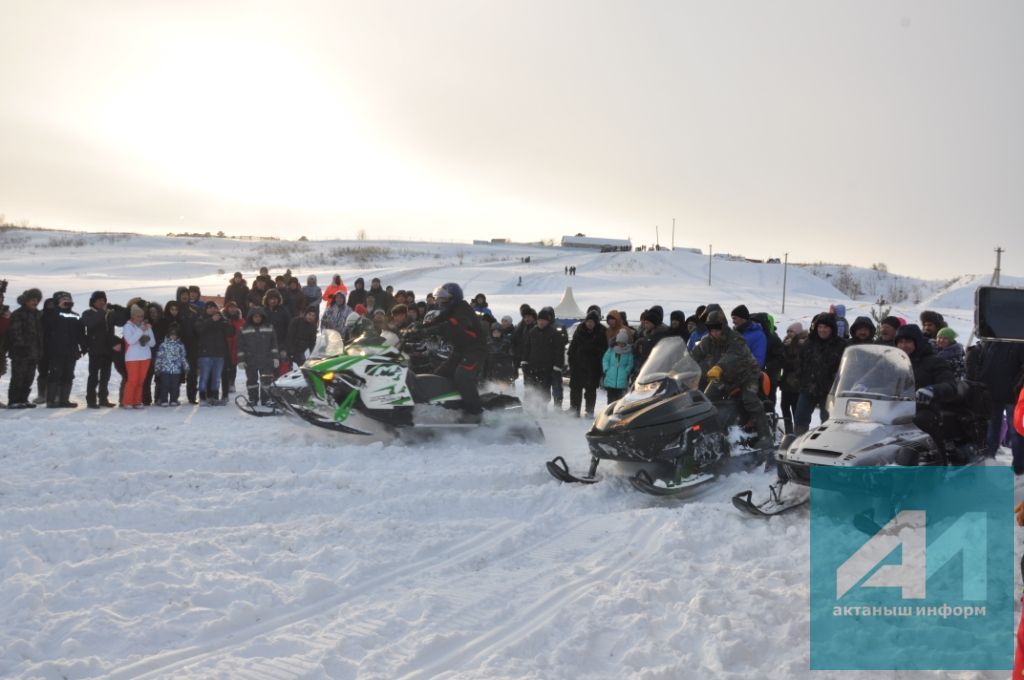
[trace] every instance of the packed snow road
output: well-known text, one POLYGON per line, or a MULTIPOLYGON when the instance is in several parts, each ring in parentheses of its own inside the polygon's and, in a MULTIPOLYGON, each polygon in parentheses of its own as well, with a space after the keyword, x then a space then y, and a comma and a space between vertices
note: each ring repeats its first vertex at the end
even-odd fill
POLYGON ((545 414, 546 444, 480 446, 455 434, 429 445, 339 446, 331 435, 278 418, 247 418, 233 408, 185 407, 178 409, 4 412, 0 528, 3 576, 0 597, 0 676, 56 678, 418 678, 451 677, 488 678, 739 678, 808 676, 807 510, 766 522, 744 518, 730 506, 731 494, 767 482, 764 473, 739 473, 703 490, 688 503, 636 494, 622 477, 588 487, 561 485, 550 478, 542 463, 557 452, 578 468, 586 465, 585 421, 545 414))

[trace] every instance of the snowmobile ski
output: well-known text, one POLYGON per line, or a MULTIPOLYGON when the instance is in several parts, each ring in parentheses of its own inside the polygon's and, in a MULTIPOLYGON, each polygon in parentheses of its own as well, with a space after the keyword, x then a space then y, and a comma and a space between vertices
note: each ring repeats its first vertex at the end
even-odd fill
POLYGON ((732 503, 737 509, 746 514, 754 517, 765 518, 782 514, 802 506, 808 502, 810 497, 809 493, 798 494, 788 499, 783 499, 781 494, 785 484, 776 484, 769 487, 769 498, 759 503, 754 503, 752 496, 752 491, 744 491, 733 496, 732 503))
POLYGON ((280 416, 286 413, 274 404, 262 405, 251 402, 248 398, 243 395, 237 395, 234 401, 236 406, 243 412, 249 415, 259 417, 280 416))
POLYGON ((644 470, 640 470, 633 476, 629 480, 634 489, 650 495, 665 497, 682 495, 699 486, 714 479, 716 475, 705 473, 694 474, 684 478, 678 483, 653 478, 644 470))
POLYGON ((592 471, 588 476, 582 477, 577 477, 570 472, 568 465, 563 457, 559 456, 545 463, 549 473, 556 479, 562 482, 569 483, 594 484, 601 481, 601 477, 597 475, 595 470, 596 466, 592 464, 592 471))

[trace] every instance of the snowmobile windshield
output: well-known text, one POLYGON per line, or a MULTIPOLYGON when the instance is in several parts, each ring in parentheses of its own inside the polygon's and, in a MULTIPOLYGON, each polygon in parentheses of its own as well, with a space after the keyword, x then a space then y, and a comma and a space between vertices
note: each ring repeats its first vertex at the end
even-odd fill
POLYGON ((913 399, 915 394, 915 381, 910 359, 903 351, 893 347, 874 345, 860 345, 847 348, 842 357, 834 393, 838 397, 858 397, 885 400, 896 400, 913 399))
POLYGON ((368 356, 385 353, 394 350, 400 342, 398 338, 392 331, 386 331, 379 333, 374 331, 365 333, 354 340, 345 348, 346 354, 360 356, 368 356))
POLYGON ((317 341, 310 355, 309 359, 322 359, 337 356, 343 353, 345 348, 342 336, 339 332, 330 329, 326 329, 318 336, 317 341))
POLYGON ((692 357, 687 348, 685 340, 677 336, 669 336, 661 339, 655 346, 650 355, 643 365, 635 381, 636 386, 659 382, 667 377, 673 378, 685 389, 697 389, 701 375, 700 365, 692 357))

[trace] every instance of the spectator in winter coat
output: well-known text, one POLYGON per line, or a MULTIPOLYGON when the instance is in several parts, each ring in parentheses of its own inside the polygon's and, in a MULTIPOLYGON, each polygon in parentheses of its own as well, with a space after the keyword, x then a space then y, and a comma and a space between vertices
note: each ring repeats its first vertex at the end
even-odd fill
POLYGON ((948 326, 947 325, 942 315, 937 312, 929 310, 926 310, 920 313, 921 329, 926 338, 934 346, 934 341, 939 330, 948 326))
POLYGON ((73 300, 71 294, 63 291, 54 294, 53 298, 57 304, 55 308, 45 311, 43 317, 44 343, 49 355, 49 365, 47 379, 47 408, 73 408, 78 405, 70 400, 76 362, 86 351, 84 330, 79 315, 72 310, 73 300))
POLYGON ((649 356, 654 347, 661 339, 670 335, 670 330, 663 322, 663 308, 659 305, 655 305, 644 312, 641 318, 641 329, 634 342, 634 371, 638 373, 649 356))
POLYGON ((675 310, 670 313, 669 335, 682 337, 686 342, 689 338, 690 332, 686 323, 684 311, 679 310, 675 310))
POLYGON ((188 290, 189 298, 188 302, 196 313, 196 317, 199 318, 204 314, 205 303, 201 298, 201 291, 199 286, 195 285, 189 285, 188 290))
POLYGON ((472 308, 475 313, 493 317, 493 314, 488 306, 486 296, 482 293, 477 293, 473 299, 472 308))
POLYGON ((324 314, 320 322, 320 326, 321 330, 331 329, 344 334, 346 320, 352 312, 346 303, 346 294, 340 291, 335 293, 330 301, 330 305, 324 314))
POLYGON ((224 297, 225 304, 228 302, 234 302, 243 313, 248 308, 250 289, 241 272, 235 272, 227 287, 224 297))
POLYGON ((34 408, 35 404, 29 402, 29 396, 43 348, 42 312, 37 308, 42 299, 41 290, 33 288, 25 291, 16 299, 20 307, 12 312, 6 338, 8 352, 11 358, 11 378, 8 394, 8 409, 34 408))
POLYGON ((307 276, 307 284, 301 289, 305 300, 305 309, 311 305, 316 307, 317 313, 317 317, 319 320, 319 307, 324 294, 320 287, 317 284, 317 278, 314 274, 307 276))
POLYGON ((249 307, 256 306, 261 306, 266 293, 273 287, 267 278, 261 277, 255 280, 247 297, 246 311, 249 307))
MULTIPOLYGON (((145 315, 154 336, 154 343, 151 348, 151 357, 155 357, 157 351, 165 336, 165 326, 162 321, 163 309, 158 303, 148 303, 145 308, 145 315)), ((152 404, 153 392, 152 387, 155 374, 155 362, 151 360, 144 380, 142 392, 142 404, 148 406, 152 404)))
POLYGON ((964 380, 966 376, 965 351, 962 345, 956 341, 957 336, 956 332, 948 326, 939 330, 936 337, 936 345, 938 349, 936 353, 938 357, 946 361, 952 369, 956 380, 964 380))
POLYGON ((900 319, 894 316, 887 316, 880 322, 878 330, 878 337, 877 344, 891 346, 895 346, 895 341, 896 333, 902 325, 900 319))
POLYGON ((858 316, 850 328, 851 334, 850 346, 865 344, 874 344, 876 330, 874 325, 870 318, 865 316, 858 316))
MULTIPOLYGON (((989 454, 993 456, 998 452, 1001 442, 1002 426, 1005 416, 1008 422, 1012 422, 1014 405, 1024 369, 1024 345, 1016 343, 986 341, 971 348, 970 353, 973 358, 967 363, 975 365, 968 369, 968 379, 976 379, 986 385, 991 403, 991 409, 987 437, 989 454), (974 349, 980 346, 980 350, 974 349)), ((1014 431, 1010 435, 1010 443, 1013 456, 1013 467, 1016 475, 1024 474, 1024 439, 1014 431)))
MULTIPOLYGON (((366 295, 374 294, 376 302, 375 308, 382 308, 385 312, 389 312, 394 303, 393 296, 381 287, 381 282, 379 278, 375 278, 371 280, 371 286, 366 295)), ((373 311, 367 303, 367 309, 373 311)))
POLYGON ((605 318, 606 328, 605 332, 607 345, 609 347, 613 346, 620 330, 627 330, 627 341, 632 349, 634 339, 630 333, 625 327, 620 313, 614 309, 610 309, 605 318))
POLYGON ((197 404, 198 382, 198 372, 196 368, 198 364, 198 346, 195 329, 195 321, 200 317, 189 301, 191 294, 188 287, 181 286, 177 290, 176 300, 179 304, 179 314, 181 318, 178 322, 181 332, 181 340, 186 348, 188 362, 193 369, 188 372, 186 379, 186 395, 190 404, 197 404))
POLYGON ((763 328, 758 323, 751 321, 749 311, 745 305, 739 305, 733 309, 731 314, 734 330, 740 334, 747 343, 759 366, 763 369, 767 356, 767 337, 763 328))
POLYGON ((794 430, 794 419, 800 392, 800 351, 807 338, 807 334, 804 330, 801 323, 795 322, 787 328, 786 337, 783 341, 782 364, 780 383, 781 407, 786 434, 792 434, 794 430))
POLYGON ((758 435, 757 447, 768 450, 773 444, 770 425, 760 398, 761 368, 742 336, 728 327, 725 316, 721 311, 713 310, 707 317, 708 335, 699 342, 692 352, 693 358, 705 369, 708 383, 705 393, 713 400, 725 399, 734 388, 739 388, 742 406, 750 420, 755 424, 758 435))
POLYGON ((525 350, 529 331, 533 328, 536 323, 537 316, 536 311, 527 304, 522 304, 520 308, 521 319, 513 331, 512 344, 513 359, 517 368, 525 359, 525 350))
POLYGON ((224 366, 221 376, 221 401, 225 403, 231 393, 235 392, 235 384, 237 376, 237 346, 241 330, 245 324, 244 315, 235 303, 226 303, 223 312, 226 321, 235 332, 226 339, 226 350, 224 366))
POLYGON ((540 403, 546 403, 554 381, 561 381, 564 364, 564 340, 554 327, 554 313, 544 308, 539 314, 536 322, 527 333, 520 365, 525 383, 529 388, 525 393, 527 397, 540 403))
POLYGON ((113 407, 109 399, 109 386, 114 348, 121 343, 114 333, 114 321, 111 317, 114 310, 109 309, 106 294, 102 291, 94 291, 90 297, 89 307, 81 316, 88 356, 88 373, 86 395, 86 400, 88 408, 113 407))
POLYGON ((688 342, 688 349, 692 352, 696 346, 707 334, 706 321, 709 314, 713 311, 723 311, 720 305, 716 303, 711 303, 705 306, 699 307, 697 316, 699 321, 698 328, 692 333, 688 342))
POLYGON ((318 305, 309 305, 304 314, 295 318, 290 322, 287 337, 287 350, 290 362, 295 366, 301 366, 316 344, 317 331, 316 314, 318 305))
POLYGON ((767 343, 766 357, 763 370, 769 376, 770 388, 770 393, 768 397, 773 409, 777 403, 776 392, 780 382, 783 363, 783 342, 777 335, 774 317, 768 313, 761 312, 751 314, 751 321, 761 326, 766 337, 767 343))
POLYGON ((182 378, 190 369, 185 348, 179 338, 180 330, 177 324, 171 324, 166 327, 164 340, 160 345, 156 353, 155 368, 157 387, 155 398, 155 403, 159 406, 179 406, 180 388, 182 378))
POLYGON ((234 327, 224 318, 215 302, 209 300, 205 305, 205 313, 202 318, 196 320, 195 325, 199 347, 198 358, 199 378, 199 401, 206 401, 208 405, 217 405, 220 388, 220 381, 227 352, 227 339, 234 334, 234 327))
POLYGON ((625 329, 620 329, 614 339, 612 344, 605 352, 602 359, 603 383, 607 393, 607 402, 611 404, 621 398, 629 386, 630 378, 633 372, 633 357, 629 340, 629 336, 625 329))
POLYGON ((355 305, 360 304, 365 306, 367 292, 365 288, 364 278, 360 277, 354 280, 354 288, 348 293, 348 304, 350 308, 355 309, 355 305))
POLYGON ((279 349, 276 339, 276 334, 272 326, 266 319, 266 314, 263 307, 250 307, 245 325, 242 330, 238 345, 238 368, 246 372, 246 382, 249 402, 253 405, 260 404, 267 406, 271 403, 271 398, 266 389, 272 383, 274 374, 279 365, 279 349))
POLYGON ((343 334, 343 338, 346 343, 352 342, 373 331, 373 327, 372 318, 367 315, 367 311, 365 305, 359 304, 346 319, 343 334))
POLYGON ((388 317, 387 328, 393 332, 398 333, 411 324, 411 320, 408 313, 408 307, 403 303, 399 303, 394 305, 388 317))
POLYGON ((849 338, 848 329, 848 324, 845 316, 846 308, 844 304, 832 304, 829 308, 829 313, 833 314, 836 319, 837 333, 838 337, 845 339, 849 338))
POLYGON ((829 313, 821 313, 812 322, 808 338, 801 350, 800 361, 800 393, 794 423, 794 432, 799 435, 808 431, 814 410, 817 406, 822 423, 829 418, 826 408, 826 399, 837 373, 843 352, 846 346, 846 341, 838 335, 835 316, 829 313))
MULTIPOLYGON (((7 356, 6 337, 10 324, 11 312, 8 306, 4 304, 5 300, 5 296, 4 292, 0 291, 0 379, 6 373, 7 363, 7 356)), ((4 408, 4 404, 0 401, 0 408, 4 408)), ((5 281, 2 285, 6 285, 5 281)))
POLYGON ((570 372, 570 412, 579 418, 581 405, 585 405, 585 416, 593 419, 596 401, 596 392, 601 378, 603 357, 608 347, 604 327, 600 322, 599 312, 591 311, 574 333, 568 349, 568 357, 570 372))
POLYGON ((488 345, 488 355, 485 376, 488 381, 497 383, 504 388, 511 386, 518 374, 517 368, 513 362, 511 341, 514 328, 511 324, 511 317, 505 317, 510 321, 507 327, 498 322, 491 324, 488 345))
POLYGON ((707 334, 707 328, 696 314, 687 318, 686 322, 689 333, 687 343, 687 347, 691 352, 696 343, 707 334))
POLYGON ((293 277, 288 281, 284 295, 287 303, 286 306, 291 316, 296 317, 303 313, 308 305, 305 294, 303 293, 298 279, 293 277))
MULTIPOLYGON (((327 286, 326 290, 322 293, 322 300, 330 304, 337 293, 341 292, 347 295, 349 291, 339 274, 335 274, 332 278, 331 284, 327 286)), ((315 277, 310 277, 314 279, 313 283, 316 284, 315 277)))
POLYGON ((287 330, 291 318, 289 313, 283 305, 283 300, 280 292, 275 289, 268 291, 263 302, 267 322, 271 324, 276 334, 277 345, 279 349, 279 369, 278 374, 283 373, 286 367, 282 364, 287 361, 287 330))
POLYGON ((151 327, 146 319, 144 309, 137 305, 131 305, 130 310, 130 320, 123 326, 123 336, 125 343, 125 363, 127 378, 122 399, 122 408, 143 409, 142 396, 142 389, 152 356, 152 348, 155 343, 155 337, 151 327))
POLYGON ((956 382, 949 364, 935 355, 931 345, 916 324, 906 324, 897 333, 896 346, 909 356, 914 374, 918 407, 914 422, 917 427, 931 436, 940 454, 940 464, 946 464, 946 452, 940 405, 954 401, 957 396, 956 382))

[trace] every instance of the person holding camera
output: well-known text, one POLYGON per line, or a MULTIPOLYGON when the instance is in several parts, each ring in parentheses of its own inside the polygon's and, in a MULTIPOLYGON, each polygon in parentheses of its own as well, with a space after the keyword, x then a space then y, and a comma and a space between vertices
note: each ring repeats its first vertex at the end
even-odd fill
POLYGON ((155 344, 155 336, 151 327, 145 316, 145 311, 138 305, 132 305, 130 309, 130 320, 123 326, 123 338, 125 347, 124 358, 127 377, 122 400, 122 408, 143 409, 142 390, 152 357, 152 349, 155 344))

